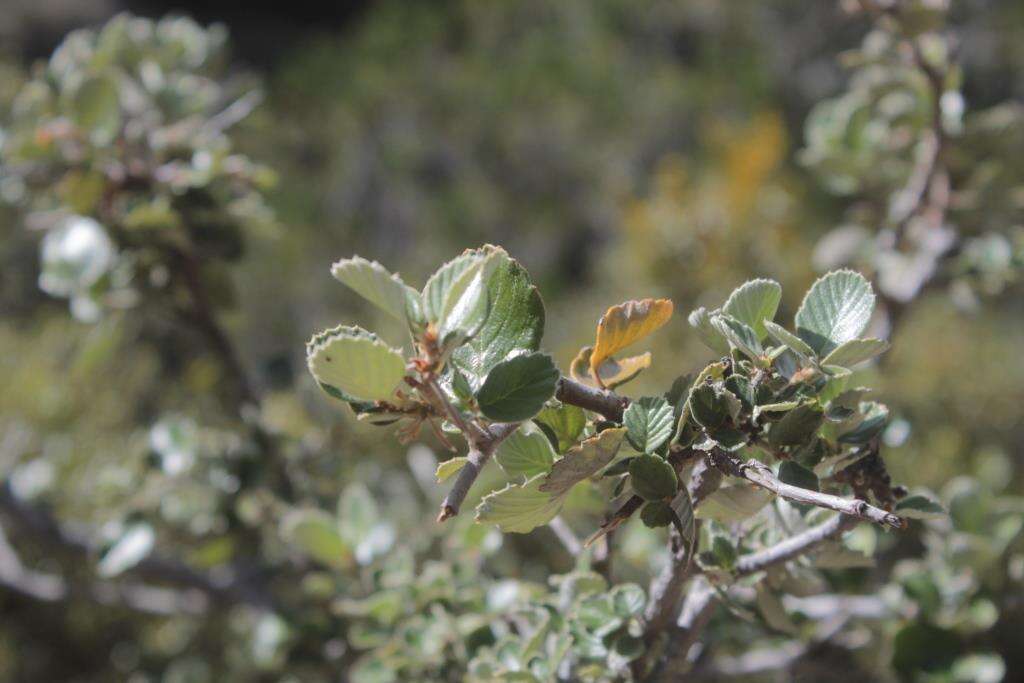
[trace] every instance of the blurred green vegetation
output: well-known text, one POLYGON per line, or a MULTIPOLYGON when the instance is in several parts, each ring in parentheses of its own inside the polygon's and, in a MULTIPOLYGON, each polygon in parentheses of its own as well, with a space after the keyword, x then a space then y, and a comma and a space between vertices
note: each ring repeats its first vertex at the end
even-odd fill
MULTIPOLYGON (((678 313, 722 301, 735 286, 752 277, 772 277, 784 285, 780 319, 789 320, 815 276, 815 244, 832 229, 859 220, 878 228, 868 197, 832 196, 820 170, 805 163, 805 118, 820 98, 842 93, 847 75, 838 54, 858 45, 869 23, 832 5, 529 0, 516 3, 379 3, 340 35, 313 34, 260 78, 265 101, 232 130, 234 149, 272 169, 278 180, 265 196, 274 220, 261 210, 244 214, 244 255, 207 277, 232 284, 218 312, 263 400, 251 420, 282 441, 277 463, 263 460, 226 397, 233 380, 203 339, 171 316, 176 294, 104 315, 94 324, 71 320, 65 303, 37 290, 39 232, 26 228, 25 189, 5 173, 0 183, 0 476, 21 495, 83 530, 97 530, 93 562, 138 522, 154 530, 159 552, 213 573, 238 572, 258 553, 275 588, 293 600, 270 616, 238 605, 206 613, 141 614, 116 597, 74 593, 66 600, 44 604, 0 587, 0 678, 7 680, 162 681, 337 680, 370 645, 400 651, 402 680, 458 680, 468 657, 447 641, 453 631, 468 640, 506 604, 542 593, 548 575, 573 570, 572 561, 547 530, 505 537, 460 518, 453 533, 432 520, 442 489, 432 481, 434 459, 446 459, 440 443, 424 430, 424 445, 401 446, 325 398, 304 370, 303 345, 311 333, 345 318, 391 334, 399 329, 330 278, 330 263, 352 253, 375 259, 417 286, 442 261, 469 246, 499 243, 528 268, 544 296, 548 323, 544 346, 565 370, 609 304, 645 296, 670 297, 678 313), (315 571, 280 538, 279 467, 295 485, 287 505, 333 511, 342 490, 372 497, 395 538, 367 551, 379 564, 350 561, 343 572, 315 571), (359 602, 382 587, 395 590, 375 613, 359 602)), ((1024 305, 1018 275, 966 298, 955 281, 929 288, 906 308, 884 364, 860 372, 894 413, 885 452, 894 481, 937 491, 953 513, 948 527, 916 525, 905 537, 879 537, 880 568, 835 571, 843 587, 871 592, 889 572, 897 577, 884 595, 895 607, 881 626, 851 628, 851 647, 820 643, 788 666, 792 680, 965 680, 946 670, 925 679, 921 652, 999 653, 1009 682, 1024 677, 1019 635, 1024 629, 1024 556, 1019 525, 1024 484, 1024 305), (916 644, 893 662, 893 638, 916 644)), ((967 113, 1023 97, 1024 7, 1008 0, 954 7, 967 113)), ((1020 117, 971 146, 983 158, 1007 151, 988 194, 958 207, 974 234, 1002 231, 1021 254, 1020 117)), ((653 342, 654 366, 628 387, 630 396, 664 390, 672 377, 711 358, 679 314, 653 342)), ((641 584, 664 561, 661 537, 633 522, 619 538, 624 553, 616 578, 641 584)), ((756 623, 722 619, 708 632, 718 654, 739 655, 755 640, 770 647, 779 638, 756 623)), ((3 525, 26 565, 90 581, 93 572, 77 558, 59 558, 3 525)), ((38 71, 9 58, 0 73, 0 136, 19 86, 38 71)), ((579 492, 566 508, 569 524, 586 536, 606 512, 599 497, 579 492)), ((719 674, 721 680, 778 680, 771 674, 719 674)), ((248 87, 254 75, 230 70, 220 79, 248 87)), ((958 158, 965 178, 981 162, 958 158)), ((362 660, 366 681, 374 679, 373 660, 362 660)))

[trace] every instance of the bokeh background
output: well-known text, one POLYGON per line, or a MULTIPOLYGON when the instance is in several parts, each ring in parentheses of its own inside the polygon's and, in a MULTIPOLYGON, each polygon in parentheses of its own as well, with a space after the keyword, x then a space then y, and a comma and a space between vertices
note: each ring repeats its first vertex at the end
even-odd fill
MULTIPOLYGON (((7 115, 16 92, 71 29, 100 24, 123 10, 155 18, 171 13, 226 25, 230 38, 229 77, 258 85, 265 98, 233 131, 235 148, 268 167, 278 179, 265 196, 273 217, 246 231, 244 256, 231 266, 222 322, 263 401, 254 417, 289 443, 277 464, 253 457, 235 442, 236 416, 223 408, 224 370, 192 333, 147 310, 112 311, 87 324, 69 317, 67 302, 39 291, 39 239, 15 201, 0 212, 0 476, 20 500, 41 507, 95 544, 86 556, 64 556, 1 511, 0 561, 15 547, 22 565, 69 582, 66 594, 49 602, 0 584, 0 679, 14 681, 107 681, 342 680, 366 650, 382 641, 380 623, 353 637, 352 610, 336 604, 338 594, 365 595, 373 580, 357 562, 346 572, 308 572, 277 533, 275 474, 282 461, 297 488, 291 499, 330 510, 346 486, 378 501, 370 521, 390 520, 366 554, 418 556, 416 575, 435 571, 421 562, 467 562, 469 574, 495 583, 482 588, 462 574, 443 580, 483 602, 507 579, 538 582, 573 565, 546 530, 501 540, 462 521, 441 535, 431 521, 439 490, 430 480, 438 441, 404 447, 322 396, 304 369, 304 343, 314 331, 349 319, 396 336, 398 330, 329 277, 330 263, 353 252, 380 261, 417 286, 442 262, 463 249, 489 242, 502 245, 528 268, 544 296, 548 321, 544 345, 565 369, 606 307, 632 297, 669 296, 680 313, 719 302, 748 277, 774 277, 785 289, 780 319, 789 320, 806 288, 829 261, 818 240, 857 217, 856 201, 829 188, 820 169, 802 162, 807 119, 816 103, 845 91, 850 72, 840 55, 859 46, 872 22, 833 3, 617 1, 258 3, 102 0, 4 0, 0 16, 0 111, 7 115), (233 605, 145 612, 126 606, 119 591, 91 590, 95 561, 134 524, 150 529, 159 551, 208 572, 265 562, 263 577, 295 600, 275 616, 233 605), (168 429, 191 465, 181 471, 161 465, 168 429)), ((890 596, 897 607, 863 629, 863 643, 819 644, 774 673, 706 674, 730 680, 956 680, 950 657, 977 655, 990 680, 1024 680, 1024 555, 1020 535, 1024 479, 1024 305, 1018 280, 1008 276, 968 297, 946 280, 921 292, 903 311, 885 364, 861 374, 893 413, 885 454, 894 480, 938 491, 953 520, 896 539, 879 534, 878 568, 848 571, 849 589, 890 596)), ((1020 104, 1024 91, 1024 5, 1012 0, 955 2, 949 20, 957 35, 967 113, 1020 104)), ((672 376, 710 357, 679 314, 653 342, 655 365, 627 393, 661 391, 672 376)), ((621 578, 644 582, 662 543, 637 527, 628 534, 621 578)), ((724 623, 710 635, 720 652, 738 654, 764 634, 748 623, 729 632, 724 623)), ((601 517, 600 500, 578 500, 569 519, 585 535, 601 517)), ((1019 202, 994 229, 1019 236, 1024 175, 1007 173, 1019 202)), ((1017 124, 1003 132, 1006 148, 1021 150, 1017 124)), ((416 622, 411 631, 425 634, 437 624, 416 622)), ((442 677, 460 680, 453 664, 442 677)), ((423 672, 402 680, 435 680, 423 672)))

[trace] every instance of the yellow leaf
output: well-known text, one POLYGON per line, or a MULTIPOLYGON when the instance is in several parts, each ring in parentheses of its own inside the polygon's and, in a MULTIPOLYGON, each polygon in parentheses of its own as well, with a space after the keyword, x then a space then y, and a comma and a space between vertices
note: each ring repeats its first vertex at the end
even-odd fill
POLYGON ((652 333, 666 323, 672 315, 673 305, 669 299, 649 299, 629 301, 609 308, 599 321, 597 328, 596 343, 590 359, 591 373, 603 387, 599 371, 603 363, 616 353, 652 333))
MULTIPOLYGON (((609 358, 604 361, 598 371, 598 375, 602 384, 605 388, 612 389, 622 385, 634 378, 642 371, 650 366, 652 358, 650 351, 643 354, 622 359, 609 358)), ((593 347, 587 346, 580 350, 570 367, 570 376, 575 380, 593 385, 593 380, 590 374, 590 359, 593 347)))

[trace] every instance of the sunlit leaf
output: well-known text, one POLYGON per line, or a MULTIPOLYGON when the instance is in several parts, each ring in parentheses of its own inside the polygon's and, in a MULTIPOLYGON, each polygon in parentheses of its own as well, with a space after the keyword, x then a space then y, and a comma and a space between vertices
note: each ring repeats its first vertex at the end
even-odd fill
POLYGON ((948 514, 944 507, 929 496, 922 494, 916 494, 905 497, 896 504, 894 512, 901 516, 914 519, 937 519, 945 517, 948 514))
POLYGON ((544 333, 545 311, 542 299, 525 268, 498 247, 487 246, 477 251, 493 260, 494 270, 487 278, 487 293, 488 307, 485 321, 468 342, 453 352, 452 359, 478 385, 497 364, 515 355, 538 350, 544 333))
POLYGON ((820 355, 826 355, 838 346, 857 337, 863 332, 871 318, 875 303, 875 297, 867 280, 861 274, 848 270, 830 272, 815 282, 807 293, 795 317, 797 334, 820 355))
POLYGON ((826 365, 834 365, 849 368, 878 356, 889 348, 889 343, 884 340, 871 338, 867 339, 853 339, 842 344, 833 350, 821 362, 826 365))
POLYGON ((806 360, 816 357, 814 350, 805 342, 797 336, 791 333, 783 327, 771 321, 765 320, 764 325, 767 332, 776 342, 787 347, 799 357, 806 360))
POLYGON ((468 461, 468 457, 463 456, 452 458, 438 464, 435 472, 435 476, 438 483, 442 483, 454 475, 462 469, 468 461))
POLYGON ((97 573, 104 577, 114 577, 133 567, 143 560, 151 551, 155 542, 155 534, 153 529, 149 524, 141 522, 129 526, 119 539, 107 550, 97 565, 97 573))
POLYGON ((546 524, 557 515, 564 503, 567 491, 560 494, 539 490, 544 476, 538 475, 523 484, 510 484, 504 488, 484 496, 476 510, 476 520, 481 523, 496 524, 503 532, 526 533, 535 528, 546 524))
POLYGON ((339 326, 316 335, 307 345, 307 361, 310 371, 320 384, 336 387, 349 396, 368 401, 389 399, 405 375, 405 362, 401 353, 387 345, 375 335, 356 326, 339 326))
POLYGON ((534 425, 526 423, 500 444, 495 454, 496 460, 505 472, 511 476, 517 476, 522 475, 528 478, 538 474, 547 473, 551 468, 555 454, 547 437, 534 425))
POLYGON ((766 334, 764 321, 774 319, 781 297, 781 287, 776 281, 765 279, 756 279, 745 283, 732 292, 721 311, 734 318, 753 330, 758 340, 763 340, 766 334))
POLYGON ((575 444, 586 427, 586 415, 582 408, 573 405, 566 404, 556 407, 547 407, 535 416, 534 421, 543 424, 549 428, 557 440, 557 451, 562 453, 575 444))
POLYGON ((351 258, 339 260, 331 267, 331 272, 334 277, 364 298, 399 320, 405 321, 410 298, 419 299, 419 293, 404 283, 399 276, 391 273, 376 261, 369 261, 357 255, 351 258))
POLYGON ((669 299, 644 299, 626 302, 608 309, 598 323, 595 346, 590 359, 590 369, 592 374, 597 375, 599 369, 605 360, 625 348, 649 335, 667 322, 672 315, 673 305, 669 299))
POLYGON ((717 354, 724 355, 729 354, 729 345, 726 339, 711 323, 712 318, 718 311, 709 312, 706 308, 700 307, 691 312, 688 317, 688 323, 698 334, 702 342, 717 354))

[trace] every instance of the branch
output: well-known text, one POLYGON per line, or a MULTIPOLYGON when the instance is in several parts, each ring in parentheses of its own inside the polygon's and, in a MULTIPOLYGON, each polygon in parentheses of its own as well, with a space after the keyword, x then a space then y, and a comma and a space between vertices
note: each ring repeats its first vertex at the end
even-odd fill
POLYGON ((609 391, 603 391, 578 382, 563 375, 558 382, 555 397, 564 403, 577 406, 600 414, 611 422, 621 423, 624 409, 629 405, 629 399, 609 391))
POLYGON ((851 499, 802 488, 785 483, 778 479, 768 466, 756 460, 741 461, 734 455, 717 448, 708 453, 713 465, 726 474, 744 479, 777 495, 791 501, 833 510, 854 517, 870 521, 897 529, 904 529, 907 523, 898 516, 859 499, 851 499))
POLYGON ((487 431, 486 438, 472 440, 466 464, 461 468, 451 489, 448 494, 442 502, 440 512, 437 518, 437 522, 443 522, 457 515, 465 498, 484 465, 491 456, 496 447, 516 430, 520 423, 498 423, 490 426, 487 431))
POLYGON ((670 657, 663 659, 651 674, 648 681, 669 683, 681 680, 690 666, 689 659, 689 651, 700 636, 713 615, 717 602, 713 588, 705 580, 698 580, 688 594, 675 628, 670 633, 664 651, 671 653, 670 657))
POLYGON ((572 529, 560 515, 556 515, 547 525, 572 557, 578 556, 583 551, 583 546, 581 541, 572 529))
POLYGON ((733 572, 739 576, 745 576, 789 560, 804 554, 821 544, 837 537, 856 526, 858 519, 843 514, 839 514, 825 522, 784 540, 773 546, 757 552, 742 556, 738 560, 733 572))
MULTIPOLYGON (((503 423, 493 424, 486 429, 481 429, 473 422, 466 424, 445 399, 444 395, 427 384, 454 423, 464 422, 463 432, 470 445, 467 462, 459 472, 454 484, 442 503, 437 522, 443 522, 457 515, 468 492, 496 447, 517 429, 519 423, 503 423)), ((607 419, 616 422, 621 422, 624 408, 629 404, 629 399, 610 392, 600 391, 562 375, 558 383, 555 396, 564 403, 577 406, 600 414, 607 419)))

